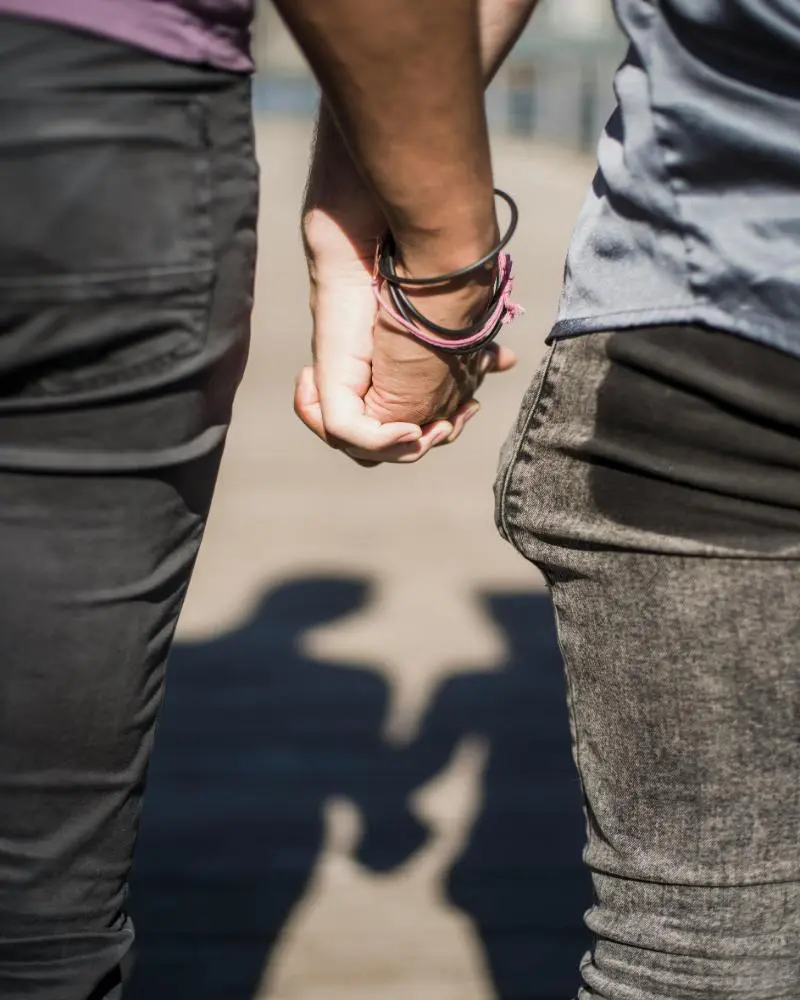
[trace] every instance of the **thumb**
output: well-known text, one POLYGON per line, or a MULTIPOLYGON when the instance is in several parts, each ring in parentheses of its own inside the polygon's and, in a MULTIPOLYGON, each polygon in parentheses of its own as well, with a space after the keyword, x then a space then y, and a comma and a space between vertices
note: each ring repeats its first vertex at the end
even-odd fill
POLYGON ((365 398, 372 383, 373 330, 375 306, 371 285, 367 278, 365 286, 343 283, 318 286, 313 313, 315 358, 315 379, 325 433, 339 440, 343 445, 356 448, 364 452, 377 452, 398 444, 419 440, 421 427, 409 422, 383 423, 367 412, 365 398))
MULTIPOLYGON (((419 440, 422 434, 421 427, 408 421, 383 423, 367 410, 366 397, 372 383, 372 367, 371 352, 361 352, 357 343, 349 344, 345 338, 327 335, 316 339, 317 356, 314 368, 315 379, 319 394, 320 409, 326 434, 336 438, 345 445, 369 452, 377 452, 396 445, 419 440)), ((318 322, 325 317, 316 317, 318 322)))
POLYGON ((518 359, 514 351, 504 345, 493 343, 483 351, 479 365, 479 373, 482 377, 490 373, 501 373, 510 370, 517 365, 518 359))
POLYGON ((322 418, 326 434, 337 439, 343 444, 363 451, 377 452, 398 444, 416 441, 421 437, 422 431, 418 425, 408 422, 381 423, 376 417, 368 413, 365 400, 347 376, 346 370, 333 371, 318 362, 316 369, 316 381, 318 386, 322 418))

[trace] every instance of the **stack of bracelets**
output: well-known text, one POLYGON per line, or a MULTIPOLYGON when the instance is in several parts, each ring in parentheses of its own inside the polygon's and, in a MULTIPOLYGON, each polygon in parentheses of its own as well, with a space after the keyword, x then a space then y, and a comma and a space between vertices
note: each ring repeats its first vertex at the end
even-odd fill
POLYGON ((511 302, 513 283, 513 265, 511 257, 503 251, 516 231, 519 215, 516 203, 506 192, 496 189, 494 194, 508 205, 511 215, 507 231, 497 246, 479 260, 465 267, 447 274, 427 278, 403 277, 397 274, 395 258, 396 248, 391 233, 384 237, 377 250, 373 287, 378 304, 404 331, 423 343, 444 352, 454 354, 470 354, 481 350, 493 342, 504 326, 519 316, 524 310, 511 302), (451 329, 438 325, 423 315, 413 304, 404 291, 404 287, 415 288, 439 286, 470 274, 497 261, 497 275, 490 300, 483 315, 470 326, 460 329, 451 329), (382 295, 384 287, 388 290, 388 302, 382 295))

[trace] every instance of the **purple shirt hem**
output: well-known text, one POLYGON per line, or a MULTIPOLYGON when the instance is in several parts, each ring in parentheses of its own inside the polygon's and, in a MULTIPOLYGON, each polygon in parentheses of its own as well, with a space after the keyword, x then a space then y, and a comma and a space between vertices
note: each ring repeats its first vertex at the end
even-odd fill
POLYGON ((0 0, 0 13, 53 22, 130 44, 178 61, 207 64, 231 72, 248 73, 253 70, 249 25, 243 22, 242 27, 216 22, 163 0, 50 0, 0 0))

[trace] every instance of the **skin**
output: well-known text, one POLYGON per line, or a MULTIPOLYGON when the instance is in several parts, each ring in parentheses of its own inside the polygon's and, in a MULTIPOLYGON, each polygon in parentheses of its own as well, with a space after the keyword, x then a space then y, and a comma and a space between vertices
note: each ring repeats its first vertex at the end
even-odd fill
MULTIPOLYGON (((483 105, 483 88, 496 71, 530 15, 535 0, 481 0, 481 4, 442 0, 433 5, 330 0, 325 4, 284 3, 286 19, 318 74, 326 99, 320 117, 303 218, 303 231, 310 273, 314 364, 299 375, 295 400, 297 415, 319 436, 363 464, 417 461, 435 446, 455 440, 479 407, 472 394, 488 372, 507 370, 516 360, 507 348, 495 348, 469 359, 441 355, 396 329, 386 314, 377 310, 370 282, 377 238, 391 227, 405 273, 429 275, 459 267, 483 255, 497 240, 490 157, 483 105)), ((493 278, 491 272, 485 271, 417 295, 417 304, 434 320, 452 327, 463 326, 483 310, 493 278)))
POLYGON ((313 67, 346 145, 390 225, 408 269, 436 268, 449 270, 490 246, 496 234, 491 162, 483 99, 478 0, 440 0, 428 4, 402 0, 278 0, 276 4, 313 67))

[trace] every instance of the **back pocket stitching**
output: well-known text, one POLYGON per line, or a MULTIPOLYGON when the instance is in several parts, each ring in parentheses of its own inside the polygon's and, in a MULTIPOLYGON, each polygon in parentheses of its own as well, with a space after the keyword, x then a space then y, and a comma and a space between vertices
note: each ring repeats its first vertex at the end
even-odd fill
POLYGON ((67 353, 59 360, 43 364, 49 375, 33 379, 17 394, 20 399, 67 397, 113 387, 131 379, 157 375, 174 363, 198 353, 207 343, 209 315, 213 288, 215 249, 213 239, 211 147, 208 127, 209 103, 199 97, 190 101, 168 102, 185 110, 193 125, 196 145, 187 155, 192 156, 192 204, 194 253, 192 262, 117 268, 107 271, 49 275, 44 277, 0 277, 0 291, 7 303, 25 305, 29 302, 56 307, 82 304, 89 305, 121 301, 141 301, 142 308, 153 308, 153 298, 172 294, 187 298, 185 309, 195 317, 179 341, 173 338, 162 346, 154 344, 150 355, 132 363, 113 363, 120 345, 109 346, 107 366, 69 369, 67 353))
MULTIPOLYGON (((138 263, 110 268, 100 267, 44 275, 0 274, 0 293, 12 302, 25 302, 43 297, 51 303, 56 304, 110 297, 117 293, 126 294, 155 295, 174 290, 202 292, 212 285, 215 258, 211 215, 212 193, 208 101, 201 96, 189 99, 171 98, 153 98, 153 111, 160 107, 182 112, 189 125, 190 134, 183 152, 191 158, 191 217, 194 223, 184 234, 195 243, 192 252, 186 258, 165 263, 138 263)), ((71 104, 80 106, 80 98, 74 98, 71 104)), ((6 103, 0 96, 0 106, 6 103)), ((95 100, 87 99, 87 105, 95 100)))

